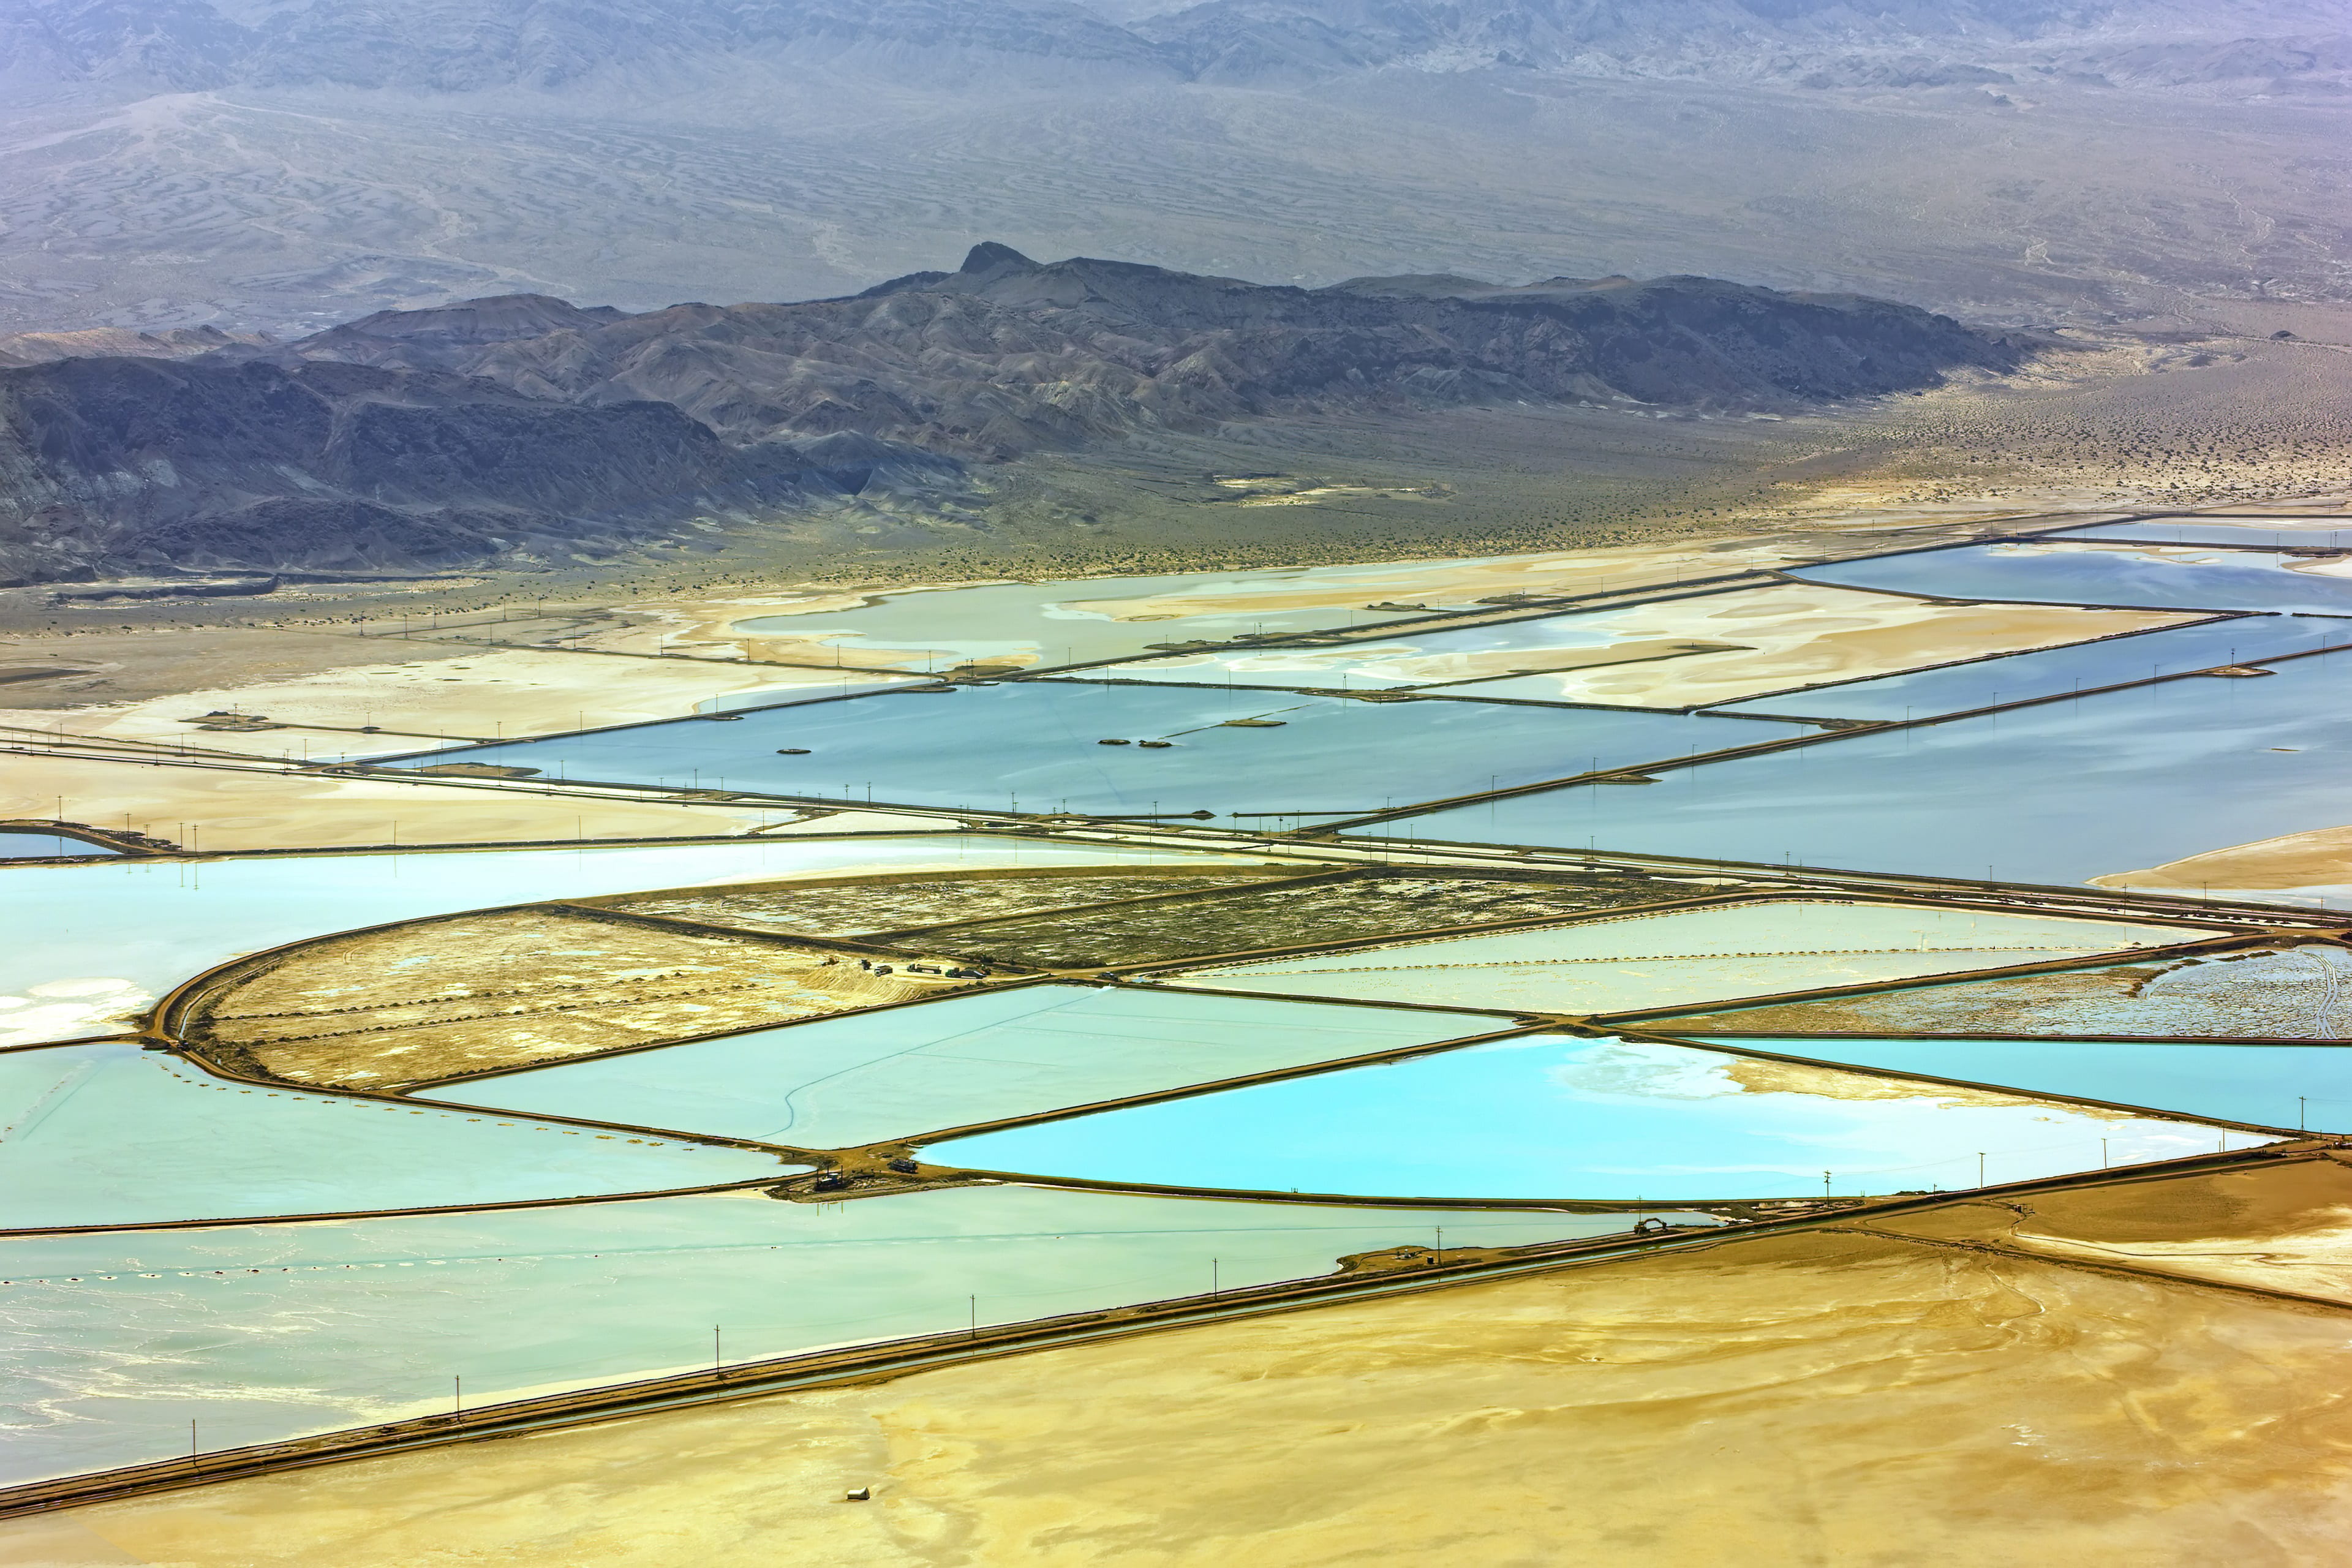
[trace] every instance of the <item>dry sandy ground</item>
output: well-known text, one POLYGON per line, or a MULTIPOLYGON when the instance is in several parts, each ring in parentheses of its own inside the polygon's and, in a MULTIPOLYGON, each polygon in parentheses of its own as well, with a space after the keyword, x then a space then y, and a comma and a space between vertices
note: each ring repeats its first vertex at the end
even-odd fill
POLYGON ((133 702, 60 710, 0 710, 0 735, 13 730, 198 746, 271 758, 391 754, 427 748, 441 741, 494 740, 676 717, 716 698, 773 689, 781 700, 821 693, 837 680, 820 672, 764 669, 693 660, 653 660, 533 650, 488 650, 453 657, 426 644, 432 657, 340 668, 244 685, 201 688, 133 702), (262 717, 290 728, 240 732, 202 729, 188 721, 216 712, 262 717), (371 724, 385 732, 373 735, 352 733, 371 724))
POLYGON ((2352 883, 2352 826, 2337 826, 2301 832, 2247 844, 2219 848, 2152 868, 2113 873, 2091 879, 2092 885, 2110 888, 2191 892, 2210 889, 2263 892, 2329 888, 2352 883))
POLYGON ((2176 625, 2197 617, 2134 611, 1989 605, 1941 605, 1896 595, 1792 584, 1640 607, 1617 616, 1627 637, 1679 637, 1744 646, 1743 650, 1705 653, 1650 663, 1595 667, 1559 674, 1559 696, 1566 700, 1666 707, 1718 703, 1782 689, 1893 673, 1904 669, 2176 625))
POLYGON ((1744 642, 1754 651, 1700 655, 1657 664, 1596 668, 1564 678, 1562 695, 1571 700, 1667 706, 1720 703, 1769 690, 1886 674, 1908 668, 2169 626, 2193 618, 2143 612, 1985 605, 1944 606, 1880 595, 1841 594, 1836 590, 1791 586, 1657 606, 1656 623, 1680 626, 1676 635, 1744 642))
MULTIPOLYGON (((431 1568, 435 1565, 1017 1565, 1021 1568, 1295 1568, 1389 1563, 1467 1568, 1753 1564, 1841 1568, 2030 1568, 2072 1561, 2123 1568, 2215 1561, 2268 1568, 2340 1562, 2352 1518, 2352 1405, 2343 1394, 2345 1310, 1936 1244, 1933 1229, 2000 1241, 2015 1215, 1961 1205, 1913 1224, 1922 1238, 1826 1232, 1192 1330, 936 1372, 894 1382, 327 1468, 0 1525, 0 1557, 16 1565, 171 1564, 182 1568, 431 1568), (872 1503, 838 1500, 864 1483, 872 1503)), ((2343 1173, 2241 1178, 2253 1196, 2140 1184, 2086 1199, 2089 1231, 2135 1244, 2300 1234, 2343 1173)))
MULTIPOLYGON (((127 827, 200 850, 622 839, 719 836, 752 832, 789 814, 721 805, 663 805, 585 796, 529 795, 505 789, 449 784, 403 784, 340 779, 296 772, 232 771, 39 756, 0 755, 0 818, 65 819, 102 827, 127 827)), ((823 817, 835 832, 862 830, 823 817)))

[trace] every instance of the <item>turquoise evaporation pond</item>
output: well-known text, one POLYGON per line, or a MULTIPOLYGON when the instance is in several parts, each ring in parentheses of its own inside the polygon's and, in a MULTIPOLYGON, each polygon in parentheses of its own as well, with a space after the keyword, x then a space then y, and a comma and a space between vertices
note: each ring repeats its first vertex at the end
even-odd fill
POLYGON ((428 1091, 427 1099, 814 1147, 845 1147, 1490 1032, 1508 1022, 1475 1016, 1048 984, 999 991, 535 1069, 428 1091))
MULTIPOLYGON (((1636 612, 1598 612, 1549 616, 1426 634, 1402 627, 1392 637, 1349 647, 1279 648, 1163 656, 1088 674, 1092 679, 1252 687, 1380 689, 1460 682, 1468 671, 1435 671, 1413 668, 1419 661, 1512 652, 1538 653, 1570 648, 1601 647, 1628 639, 1618 629, 1636 612)), ((1462 694, 1477 695, 1475 686, 1462 694)))
MULTIPOLYGON (((2104 1138, 2116 1164, 2213 1152, 2225 1134, 2204 1125, 2087 1113, 2057 1104, 1968 1104, 1965 1093, 1926 1084, 1899 1098, 1889 1079, 1817 1069, 1776 1069, 1698 1047, 1536 1035, 1400 1062, 1358 1068, 950 1140, 925 1150, 927 1162, 971 1169, 1095 1181, 1402 1198, 1720 1201, 1808 1196, 1822 1192, 1824 1173, 1838 1194, 1977 1186, 1980 1151, 1988 1182, 2015 1182, 2100 1166, 2104 1138)), ((2230 1146, 2249 1148, 2262 1139, 2238 1132, 2230 1146)))
POLYGON ((1227 858, 1131 848, 1044 845, 982 835, 947 834, 828 840, 783 838, 664 847, 383 853, 237 858, 197 862, 137 859, 69 866, 23 865, 0 869, 0 1045, 72 1038, 121 1030, 123 1019, 171 986, 242 953, 334 931, 494 905, 807 875, 1060 865, 1166 864, 1174 858, 1231 864, 1227 858))
POLYGON ((1547 710, 1461 702, 1374 704, 1244 690, 1053 681, 968 687, 949 694, 889 695, 757 712, 727 725, 688 721, 469 749, 465 760, 605 781, 714 784, 784 794, 894 802, 1001 810, 1164 813, 1246 811, 1350 814, 1587 771, 1759 742, 1780 733, 1769 724, 1642 711, 1547 710), (1101 739, 1172 739, 1168 749, 1098 745, 1101 739), (1223 728, 1230 719, 1274 720, 1281 728, 1223 728), (807 748, 807 756, 778 756, 782 747, 807 748))
POLYGON ((2214 848, 2342 824, 2352 777, 2352 715, 2342 700, 2352 656, 2333 653, 2279 664, 2268 679, 2191 679, 1909 730, 1847 735, 1808 747, 1664 773, 1659 784, 1638 788, 1579 786, 1412 816, 1375 831, 1443 841, 1523 843, 1765 862, 2058 884, 2156 866, 2214 848))
POLYGON ((58 835, 0 828, 0 860, 39 859, 121 855, 122 851, 110 847, 58 835))
POLYGON ((749 1181, 801 1169, 763 1152, 668 1141, 640 1141, 536 1121, 275 1089, 213 1079, 171 1055, 113 1042, 0 1053, 0 1229, 103 1225, 409 1208, 667 1190, 749 1181))
POLYGON ((2064 647, 2032 651, 1908 674, 1849 682, 1721 706, 1720 711, 1769 715, 1896 721, 1927 717, 2181 672, 2308 650, 2315 642, 2311 621, 2265 615, 2153 631, 2064 647))
POLYGON ((203 1447, 226 1448, 447 1410, 457 1376, 467 1405, 709 1368, 715 1345, 728 1363, 1107 1308, 1329 1273, 1340 1256, 1405 1245, 1516 1246, 1630 1230, 1638 1215, 1408 1210, 1174 1199, 994 1185, 817 1205, 727 1194, 459 1215, 0 1241, 0 1485, 186 1455, 192 1419, 203 1447))
MULTIPOLYGON (((2200 553, 2093 543, 2052 542, 1970 545, 1793 569, 1789 576, 1834 585, 1890 590, 1944 597, 2118 605, 2294 612, 2330 616, 2352 616, 2352 578, 2289 569, 2296 557, 2263 552, 2219 550, 2200 553)), ((2311 628, 2311 643, 2352 641, 2352 629, 2323 623, 2311 628)))
POLYGON ((2271 545, 2283 549, 2303 547, 2352 548, 2352 520, 2338 518, 2268 519, 2250 518, 2234 521, 2221 518, 2159 520, 2088 525, 2066 530, 2063 537, 2186 544, 2271 545))
POLYGON ((1409 617, 1425 611, 1375 612, 1359 604, 1284 606, 1282 597, 1346 587, 1350 596, 1374 601, 1402 593, 1437 608, 1471 606, 1479 589, 1457 589, 1431 597, 1423 582, 1477 565, 1478 561, 1422 561, 1329 567, 1287 568, 1225 575, 1201 574, 1014 584, 890 594, 852 609, 758 616, 731 623, 740 633, 814 638, 846 648, 893 649, 913 654, 901 667, 919 670, 964 659, 1022 658, 1046 664, 1116 658, 1143 653, 1152 642, 1228 638, 1244 633, 1307 631, 1409 617), (1139 619, 1115 619, 1118 605, 1165 596, 1235 601, 1215 611, 1181 616, 1151 610, 1139 619))
POLYGON ((2052 1039, 1944 1040, 1743 1037, 1726 1043, 1799 1058, 1950 1079, 2282 1128, 2352 1129, 2352 1046, 2342 1044, 2277 1045, 2208 1045, 2052 1039))

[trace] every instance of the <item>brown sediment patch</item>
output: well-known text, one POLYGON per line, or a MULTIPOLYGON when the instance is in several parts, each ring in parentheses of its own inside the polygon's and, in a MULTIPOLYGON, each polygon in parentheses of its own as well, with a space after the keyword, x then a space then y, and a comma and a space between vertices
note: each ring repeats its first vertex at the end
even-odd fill
POLYGON ((399 784, 299 772, 148 765, 135 760, 99 761, 56 754, 0 755, 0 816, 51 817, 62 807, 70 819, 135 830, 206 852, 268 848, 561 842, 734 835, 751 832, 792 816, 788 810, 709 805, 692 807, 450 784, 399 784))
MULTIPOLYGON (((2352 1521, 2352 1407, 2340 1395, 2345 1316, 2330 1310, 1872 1235, 1811 1234, 1734 1241, 1699 1251, 1195 1328, 934 1371, 869 1387, 826 1390, 319 1468, 0 1524, 0 1552, 22 1561, 29 1542, 194 1568, 373 1568, 462 1562, 636 1568, 868 1562, 947 1568, 1181 1568, 1223 1563, 1324 1568, 1379 1562, 1475 1568, 1510 1563, 1906 1563, 2336 1562, 2352 1521)), ((2000 1237, 2009 1215, 1969 1213, 1960 1234, 2000 1237)))
POLYGON ((2352 883, 2352 826, 2314 829, 2204 852, 2148 868, 2107 874, 2088 879, 2088 885, 2116 889, 2149 889, 2187 891, 2212 889, 2271 891, 2352 883))
MULTIPOLYGON (((1873 1101, 1932 1100, 1941 1106, 1959 1108, 2052 1108, 2053 1101, 2040 1098, 1926 1083, 1869 1073, 1736 1058, 1726 1064, 1727 1075, 1749 1093, 1792 1093, 1847 1101, 1873 1101)), ((2134 1113, 2069 1104, 2063 1108, 2071 1114, 2121 1121, 2137 1120, 2134 1113)))
MULTIPOLYGON (((730 640, 748 659, 801 667, 827 667, 854 672, 939 673, 956 668, 965 660, 950 649, 898 647, 874 645, 859 640, 855 627, 837 632, 817 633, 803 637, 732 633, 730 640)), ((1010 669, 1024 668, 1040 662, 1042 656, 1034 651, 1013 651, 989 655, 984 662, 1010 669)))
POLYGON ((1250 889, 1153 904, 1005 919, 939 931, 925 940, 949 951, 992 955, 1047 968, 1082 968, 1147 963, 1217 953, 1256 952, 1516 921, 1557 919, 1606 908, 1656 902, 1664 896, 1659 882, 1643 875, 1602 874, 1545 879, 1523 875, 1380 875, 1308 885, 1250 889))
POLYGON ((1038 868, 803 879, 772 884, 667 890, 578 900, 579 904, 726 927, 828 936, 842 936, 1001 918, 1131 899, 1248 886, 1257 880, 1295 877, 1314 868, 1228 866, 1207 871, 1197 864, 1163 867, 1122 866, 1038 868))
POLYGON ((1895 673, 1906 669, 2179 625, 2201 617, 2190 614, 2018 605, 1950 605, 1826 586, 1790 584, 1643 605, 1610 613, 1610 622, 1628 637, 1718 638, 1741 650, 1593 669, 1561 679, 1559 695, 1567 700, 1669 707, 1712 705, 1779 689, 1895 673))
POLYGON ((303 1084, 386 1089, 475 1071, 555 1060, 653 1041, 756 1027, 927 995, 966 984, 940 974, 874 973, 853 956, 769 940, 674 931, 583 913, 527 910, 431 920, 313 943, 274 957, 205 994, 182 1030, 190 1047, 231 1067, 303 1084))

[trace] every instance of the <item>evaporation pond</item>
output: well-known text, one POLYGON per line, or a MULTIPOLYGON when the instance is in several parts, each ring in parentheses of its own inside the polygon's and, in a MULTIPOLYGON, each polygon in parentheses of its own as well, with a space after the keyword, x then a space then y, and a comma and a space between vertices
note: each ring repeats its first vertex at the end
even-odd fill
POLYGON ((725 725, 687 721, 474 749, 466 759, 588 779, 676 785, 719 785, 790 795, 958 806, 1099 812, 1285 811, 1344 815, 1580 773, 1590 768, 1650 762, 1804 732, 1769 724, 1659 713, 1540 709, 1449 701, 1382 704, 1254 691, 1053 681, 971 687, 765 710, 725 725))
POLYGON ((856 653, 859 662, 883 662, 915 670, 944 668, 961 660, 1031 665, 1111 659, 1145 652, 1154 643, 1342 627, 1427 614, 1425 609, 1370 610, 1362 601, 1435 592, 1427 608, 1471 607, 1479 596, 1513 584, 1515 557, 1274 570, 1239 574, 1120 577, 1040 584, 1022 583, 882 595, 860 605, 756 616, 733 623, 732 631, 751 636, 803 640, 856 653))
POLYGON ((1740 1037, 1735 1044, 1794 1057, 1937 1077, 2280 1128, 2352 1129, 2352 1047, 2340 1044, 2278 1045, 2222 1045, 2071 1040, 1926 1040, 1740 1037))
POLYGON ((23 860, 114 856, 123 853, 115 847, 59 835, 13 829, 0 829, 0 860, 23 860))
MULTIPOLYGON (((971 1169, 1099 1181, 1382 1197, 1719 1201, 1792 1197, 1822 1193, 1825 1172, 1835 1194, 1977 1185, 1979 1151, 1990 1183, 2034 1179, 2100 1166, 2102 1138, 2118 1164, 2213 1151, 2221 1133, 2200 1125, 2086 1113, 2050 1102, 2016 1103, 1908 1080, 1763 1062, 1674 1045, 1533 1036, 1382 1066, 1362 1067, 956 1139, 925 1150, 927 1161, 971 1169)), ((2260 1142, 2242 1132, 2232 1147, 2260 1142)))
POLYGON ((1560 926, 1194 970, 1168 983, 1285 994, 1585 1016, 2012 965, 2195 940, 2210 932, 2195 928, 2007 915, 1937 908, 1793 900, 1584 921, 1560 926))
POLYGON ((2352 519, 2340 515, 2324 518, 2207 518, 2155 520, 2088 525, 2065 530, 2065 537, 2184 544, 2271 546, 2282 549, 2352 549, 2352 519))
POLYGON ((2310 622, 2277 615, 2221 620, 1802 691, 1738 704, 1727 710, 1748 713, 1886 721, 1922 718, 2210 668, 2310 649, 2314 639, 2310 622))
POLYGON ((1469 680, 1528 671, 1687 656, 1727 646, 1688 637, 1644 636, 1638 611, 1616 611, 1521 619, 1453 629, 1399 628, 1394 634, 1339 646, 1213 650, 1165 656, 1091 672, 1098 679, 1248 687, 1296 687, 1372 689, 1469 680))
POLYGON ((1705 1012, 1679 1018, 1649 1020, 1651 1028, 1803 1035, 1905 1036, 1948 1034, 2021 1037, 2160 1036, 2335 1041, 2352 1029, 2351 952, 2330 943, 2315 942, 2278 949, 2237 950, 1939 984, 1909 985, 1848 995, 1705 1012))
MULTIPOLYGON (((171 986, 240 954, 340 931, 509 903, 793 878, 1024 867, 1169 864, 1171 855, 947 834, 832 840, 780 839, 649 848, 414 852, 236 858, 193 863, 136 859, 65 866, 21 865, 0 869, 0 1046, 118 1032, 121 1019, 171 986)), ((1213 868, 1220 858, 1194 855, 1190 860, 1213 868)))
POLYGON ((523 1119, 261 1088, 210 1078, 173 1056, 116 1042, 0 1053, 0 1228, 129 1225, 193 1219, 397 1209, 665 1190, 750 1181, 802 1169, 754 1152, 575 1129, 523 1119))
MULTIPOLYGON (((1809 581, 1949 597, 2041 601, 2121 605, 2272 611, 2352 616, 2352 579, 2323 569, 2326 563, 2281 553, 2189 547, 2053 542, 1973 545, 1872 558, 1799 570, 1790 574, 1809 581)), ((2313 640, 2344 641, 2345 628, 2314 627, 2313 640)))
POLYGON ((2352 656, 2340 652, 2278 663, 2268 679, 2190 679, 1898 731, 1853 733, 1812 746, 1677 770, 1659 784, 1635 789, 1577 785, 1388 823, 1381 831, 1422 839, 1561 846, 1697 858, 2063 885, 2160 865, 2208 850, 2344 824, 2352 773, 2352 718, 2340 695, 2352 656))
POLYGON ((1433 1245, 1434 1218, 1448 1247, 1513 1247, 1630 1230, 1638 1215, 1397 1210, 1173 1199, 994 1185, 825 1205, 788 1203, 748 1194, 375 1220, 0 1240, 0 1313, 8 1323, 0 1423, 0 1485, 185 1455, 193 1419, 206 1447, 232 1447, 447 1410, 457 1376, 468 1405, 710 1367, 715 1347, 730 1363, 1075 1312, 1331 1273, 1339 1258, 1397 1246, 1433 1245))
POLYGON ((426 1091, 438 1100, 825 1148, 850 1146, 1489 1032, 1497 1021, 1471 1016, 1050 984, 1008 989, 538 1069, 426 1091))

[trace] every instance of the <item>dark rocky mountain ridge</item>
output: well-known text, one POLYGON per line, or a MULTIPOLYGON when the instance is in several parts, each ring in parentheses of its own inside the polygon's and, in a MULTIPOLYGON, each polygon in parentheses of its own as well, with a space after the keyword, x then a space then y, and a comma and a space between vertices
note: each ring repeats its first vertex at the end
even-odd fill
POLYGON ((1488 400, 1628 400, 1684 407, 1772 408, 1931 385, 1951 368, 2011 369, 2018 350, 1921 310, 1864 299, 1793 295, 1704 279, 1550 280, 1511 289, 1453 279, 1360 279, 1321 289, 1266 286, 1085 257, 1043 266, 1002 245, 982 244, 955 273, 917 272, 845 299, 785 305, 687 306, 629 316, 573 311, 559 301, 522 299, 372 317, 290 344, 289 355, 477 375, 530 395, 591 405, 644 398, 675 405, 730 440, 794 439, 846 431, 961 457, 1000 460, 1042 447, 1080 446, 1157 425, 1182 428, 1323 406, 1395 409, 1488 400), (525 337, 506 325, 545 321, 550 331, 525 337))
POLYGON ((1950 372, 2012 370, 2029 349, 1913 307, 1853 297, 1795 295, 1699 278, 1569 279, 1504 288, 1446 276, 1360 279, 1321 289, 1272 287, 1088 258, 1043 265, 993 243, 975 247, 958 272, 910 274, 852 297, 793 304, 683 305, 635 315, 525 294, 372 315, 284 345, 234 344, 192 359, 98 357, 0 370, 0 574, 37 581, 128 568, 403 568, 504 557, 519 563, 592 560, 702 517, 752 521, 839 502, 873 487, 952 489, 967 465, 1099 446, 1154 429, 1197 430, 1300 413, 1394 414, 1484 402, 1620 403, 1720 411, 1800 409, 1937 384, 1950 372))

